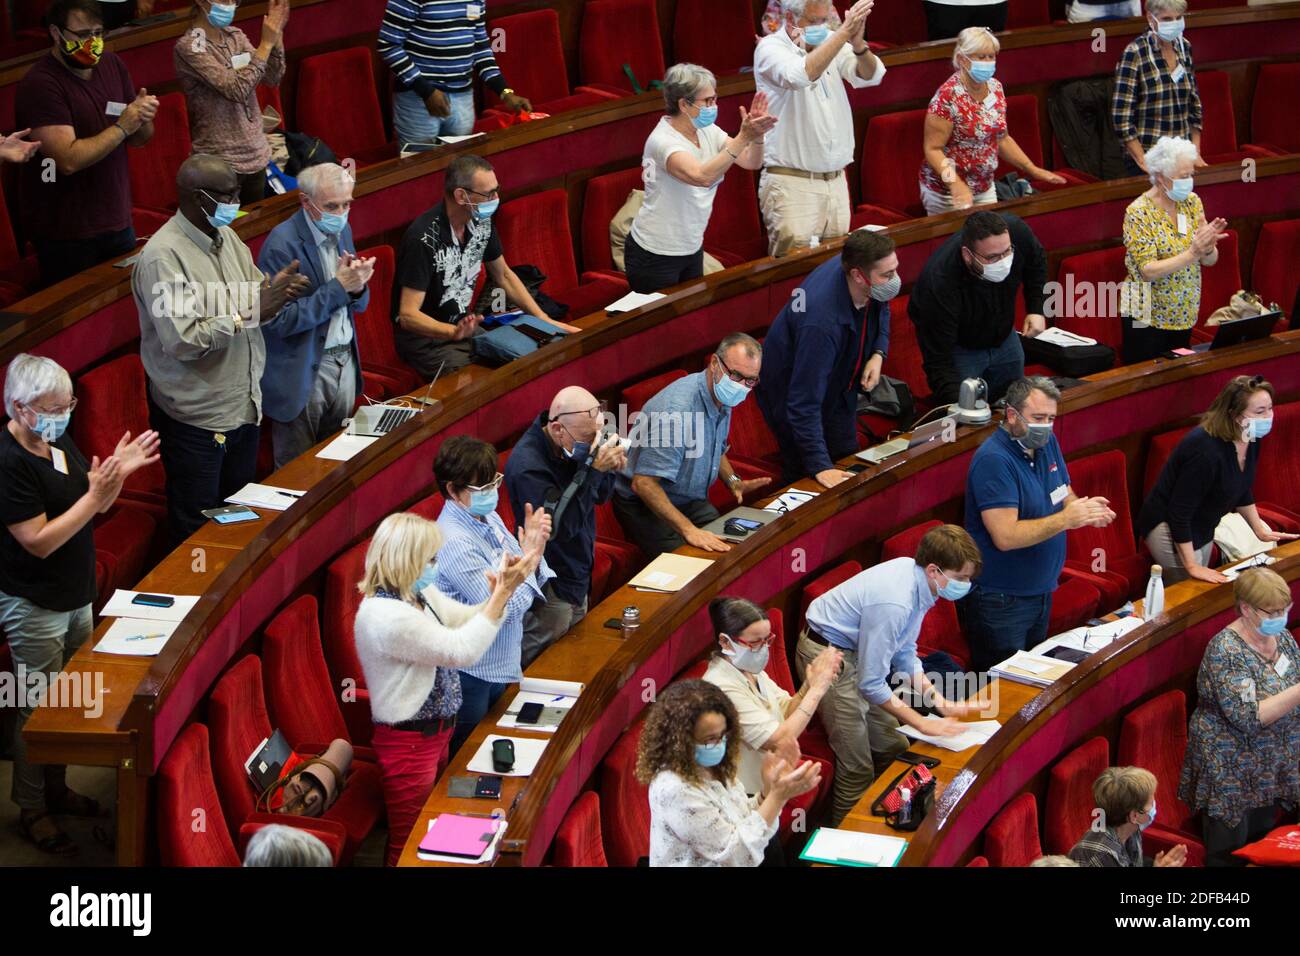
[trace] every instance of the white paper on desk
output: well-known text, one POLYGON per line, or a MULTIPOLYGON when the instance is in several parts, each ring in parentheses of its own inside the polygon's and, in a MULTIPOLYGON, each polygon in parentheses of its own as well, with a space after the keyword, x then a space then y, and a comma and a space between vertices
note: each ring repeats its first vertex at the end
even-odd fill
POLYGON ((1064 347, 1090 346, 1098 344, 1096 339, 1072 333, 1058 327, 1049 327, 1035 337, 1039 341, 1064 347))
MULTIPOLYGON (((581 682, 539 678, 524 676, 519 683, 520 690, 529 693, 576 698, 585 690, 585 685, 581 682)), ((557 702, 553 706, 567 706, 557 702)))
POLYGON ((665 297, 665 293, 657 292, 646 294, 631 292, 605 307, 606 314, 613 314, 635 310, 665 297))
POLYGON ((545 707, 552 707, 566 710, 571 709, 577 701, 577 697, 525 690, 521 690, 508 706, 506 712, 498 722, 497 726, 506 729, 523 729, 538 732, 553 733, 560 725, 518 724, 517 716, 522 706, 529 703, 537 703, 545 707))
POLYGON ((904 838, 822 827, 818 828, 803 855, 821 861, 839 861, 864 865, 893 867, 908 844, 904 838))
POLYGON ((944 749, 959 752, 969 748, 983 745, 1002 727, 998 720, 984 720, 982 721, 963 722, 961 734, 950 736, 934 736, 923 733, 908 725, 902 725, 899 729, 908 736, 944 749))
POLYGON ((1252 567, 1261 566, 1265 566, 1276 562, 1276 558, 1266 553, 1260 553, 1237 564, 1223 572, 1226 577, 1231 581, 1235 580, 1242 572, 1252 567))
POLYGON ((1041 655, 1055 646, 1064 646, 1085 651, 1090 653, 1124 636, 1141 626, 1144 622, 1135 614, 1094 626, 1078 627, 1051 637, 1030 649, 1030 654, 1041 655))
POLYGON ((531 774, 550 740, 544 739, 513 737, 506 737, 502 735, 489 735, 468 763, 467 770, 473 773, 506 776, 527 776, 531 774), (515 752, 514 770, 502 774, 494 769, 492 757, 492 743, 499 739, 509 739, 514 742, 515 752))
POLYGON ((766 506, 764 510, 780 513, 786 512, 794 509, 816 497, 818 492, 794 490, 783 493, 775 500, 766 506))
MULTIPOLYGON (((442 862, 466 865, 476 865, 484 863, 494 858, 502 837, 508 826, 508 821, 501 818, 501 823, 492 839, 485 847, 484 851, 478 858, 471 860, 465 858, 426 852, 417 849, 417 856, 421 861, 434 862, 442 862)), ((428 828, 432 828, 436 818, 428 820, 428 828)))
POLYGON ((120 617, 115 620, 94 648, 95 652, 134 656, 154 656, 160 652, 180 624, 176 621, 159 622, 136 617, 120 617))
POLYGON ((131 618, 157 621, 180 622, 195 605, 200 598, 196 595, 171 595, 175 600, 171 607, 155 607, 131 603, 133 598, 141 593, 158 593, 132 591, 117 589, 100 612, 100 617, 110 617, 131 618))
POLYGON ((368 436, 350 435, 345 432, 339 435, 316 455, 317 458, 330 460, 345 461, 349 460, 377 440, 379 436, 368 436))
POLYGON ((437 138, 440 143, 451 145, 455 145, 467 141, 483 137, 486 133, 480 132, 463 135, 439 135, 437 138))
POLYGON ((275 511, 284 511, 297 502, 306 492, 302 490, 288 489, 254 483, 248 483, 238 491, 224 500, 228 503, 275 511))
POLYGON ((653 571, 645 574, 643 578, 643 583, 650 588, 666 589, 671 587, 676 579, 674 575, 661 571, 653 571))

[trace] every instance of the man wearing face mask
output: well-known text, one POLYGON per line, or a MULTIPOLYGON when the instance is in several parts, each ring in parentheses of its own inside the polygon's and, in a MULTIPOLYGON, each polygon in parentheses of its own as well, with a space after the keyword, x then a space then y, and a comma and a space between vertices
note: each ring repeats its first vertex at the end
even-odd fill
POLYGON ((254 478, 262 404, 260 382, 267 357, 261 325, 276 319, 283 306, 302 295, 310 285, 295 259, 269 278, 259 271, 247 246, 230 227, 239 209, 237 176, 228 163, 217 157, 197 154, 184 162, 176 176, 180 210, 146 243, 131 277, 141 330, 141 356, 147 376, 151 426, 161 435, 171 534, 176 542, 192 533, 206 521, 201 511, 215 507, 254 478))
POLYGON ((1065 531, 1086 526, 1105 527, 1116 518, 1106 498, 1079 498, 1071 487, 1067 467, 1053 428, 1061 393, 1050 379, 1036 376, 1017 380, 1006 392, 1005 421, 977 448, 968 473, 965 498, 965 528, 979 546, 984 566, 980 581, 959 608, 970 644, 974 669, 984 671, 1015 653, 1041 643, 1047 636, 1053 593, 1064 565, 1066 550, 1065 531))
POLYGON ((105 51, 102 17, 97 0, 55 0, 44 16, 52 43, 50 55, 37 60, 16 87, 17 128, 28 127, 43 156, 54 161, 54 176, 40 159, 21 169, 20 214, 24 229, 35 245, 43 284, 49 285, 132 250, 136 244, 126 146, 142 147, 152 139, 158 100, 144 89, 135 89, 126 65, 115 53, 105 51))
POLYGON ((827 261, 812 272, 779 313, 765 340, 764 374, 756 395, 759 405, 782 450, 783 481, 790 482, 809 475, 828 488, 853 476, 834 463, 858 448, 856 421, 859 391, 869 392, 878 382, 889 347, 890 305, 901 285, 894 240, 880 233, 860 229, 849 236, 839 257, 827 261))
POLYGON ((614 488, 615 472, 626 465, 628 455, 616 436, 601 431, 605 409, 591 392, 576 385, 559 390, 547 411, 541 413, 515 445, 504 469, 504 481, 517 525, 525 524, 528 507, 548 510, 554 526, 544 556, 557 575, 544 589, 545 603, 537 611, 547 622, 534 635, 526 634, 521 661, 525 668, 552 642, 577 624, 587 613, 596 537, 596 506, 609 500, 614 488))
POLYGON ((1044 309, 1047 266, 1045 251, 1028 226, 1016 216, 985 211, 969 214, 961 228, 931 255, 914 284, 907 311, 915 326, 925 372, 935 403, 956 403, 961 381, 974 376, 987 382, 990 402, 999 399, 1010 384, 1024 374, 1024 352, 1015 330, 1016 295, 1023 286, 1026 312, 1022 333, 1034 337, 1046 328, 1044 309))
POLYGON ((840 650, 844 664, 817 707, 836 757, 832 812, 827 825, 836 826, 853 808, 877 776, 908 744, 898 729, 900 722, 928 734, 947 736, 961 732, 959 718, 978 715, 984 703, 949 701, 926 677, 915 645, 925 616, 940 598, 956 602, 971 589, 971 580, 981 572, 981 553, 969 534, 957 525, 940 525, 923 535, 914 558, 897 558, 869 568, 814 600, 808 608, 806 626, 796 648, 798 670, 811 676, 828 647, 840 650), (893 693, 893 685, 901 678, 942 716, 923 716, 893 693))
POLYGON ((358 258, 348 218, 353 198, 354 179, 347 169, 335 164, 319 164, 303 170, 298 177, 300 211, 271 230, 259 254, 258 266, 269 275, 297 260, 311 290, 287 304, 278 320, 264 328, 267 356, 262 382, 266 415, 271 419, 276 468, 281 467, 341 428, 343 419, 351 416, 363 384, 354 317, 369 305, 368 283, 373 275, 375 258, 358 258))
POLYGON ((848 232, 851 210, 845 168, 855 159, 853 123, 845 82, 857 89, 880 85, 887 69, 871 51, 865 37, 865 25, 874 0, 857 0, 834 31, 828 27, 832 0, 782 0, 783 27, 762 38, 755 48, 754 71, 756 92, 767 95, 768 110, 779 122, 766 134, 759 194, 771 255, 778 256, 848 232))
MULTIPOLYGON (((1094 806, 1101 811, 1098 827, 1091 827, 1069 852, 1069 857, 1081 866, 1096 867, 1139 867, 1147 865, 1142 848, 1142 834, 1156 819, 1156 796, 1157 780, 1153 773, 1139 767, 1107 767, 1093 784, 1094 806)), ((1187 857, 1187 846, 1180 843, 1166 851, 1157 853, 1150 865, 1161 867, 1182 867, 1187 857)))
POLYGON ((747 493, 770 483, 770 478, 741 479, 725 456, 733 408, 749 397, 759 380, 763 347, 746 333, 732 333, 723 339, 704 370, 673 381, 646 403, 633 427, 627 466, 618 475, 612 505, 628 539, 650 559, 688 544, 706 551, 729 551, 729 543, 700 527, 720 516, 707 497, 714 481, 721 477, 740 505, 747 493))
POLYGON ((565 332, 580 332, 577 327, 553 321, 543 312, 506 260, 493 218, 500 204, 499 184, 491 163, 481 157, 465 154, 454 159, 445 172, 443 200, 410 224, 397 251, 392 310, 397 351, 403 360, 429 381, 440 371, 454 371, 470 363, 472 353, 470 339, 477 331, 484 316, 470 311, 479 272, 486 265, 489 283, 503 290, 508 303, 565 332))
POLYGON ((1197 149, 1195 166, 1207 165, 1199 154, 1203 123, 1202 110, 1190 45, 1183 35, 1188 0, 1146 0, 1145 6, 1148 31, 1138 36, 1125 48, 1116 65, 1112 107, 1112 120, 1117 135, 1125 150, 1125 163, 1130 176, 1146 173, 1145 155, 1161 137, 1177 137, 1191 141, 1197 149))

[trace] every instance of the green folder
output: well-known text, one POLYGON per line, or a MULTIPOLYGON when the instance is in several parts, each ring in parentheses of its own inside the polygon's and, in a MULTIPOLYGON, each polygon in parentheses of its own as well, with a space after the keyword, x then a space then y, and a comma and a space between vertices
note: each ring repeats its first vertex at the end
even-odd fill
POLYGON ((897 866, 899 860, 906 851, 908 844, 907 840, 902 840, 897 855, 890 862, 875 864, 835 858, 830 858, 812 855, 810 851, 817 841, 817 836, 823 828, 819 828, 808 841, 799 858, 805 861, 839 866, 860 867, 890 867, 897 866))

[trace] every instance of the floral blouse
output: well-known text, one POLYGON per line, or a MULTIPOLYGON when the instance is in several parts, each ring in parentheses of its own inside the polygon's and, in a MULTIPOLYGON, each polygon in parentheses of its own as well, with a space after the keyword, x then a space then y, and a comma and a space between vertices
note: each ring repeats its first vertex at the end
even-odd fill
MULTIPOLYGON (((941 85, 931 100, 927 112, 952 123, 952 133, 943 150, 974 195, 985 192, 992 186, 999 160, 998 149, 1000 140, 1007 135, 1006 100, 1002 85, 996 78, 988 81, 988 94, 983 102, 975 100, 961 82, 961 73, 957 72, 941 85)), ((948 187, 927 161, 923 161, 920 170, 920 183, 934 192, 947 194, 948 187)))
POLYGON ((1189 734, 1178 794, 1194 811, 1204 811, 1227 826, 1236 826, 1249 810, 1268 806, 1279 799, 1291 802, 1300 800, 1300 713, 1294 710, 1265 728, 1259 721, 1258 703, 1300 682, 1300 648, 1289 631, 1283 631, 1278 640, 1279 653, 1291 662, 1283 677, 1234 631, 1227 627, 1210 641, 1197 675, 1198 704, 1189 724, 1189 734))
POLYGON ((658 773, 648 786, 651 817, 650 840, 650 867, 755 867, 762 862, 767 845, 777 831, 778 821, 768 824, 757 812, 758 798, 748 796, 738 777, 728 786, 713 778, 702 785, 690 783, 671 771, 665 770, 658 773))
POLYGON ((1194 193, 1177 205, 1177 213, 1185 225, 1185 233, 1145 192, 1131 203, 1125 213, 1122 236, 1126 250, 1125 263, 1131 288, 1149 288, 1149 303, 1141 301, 1147 296, 1135 296, 1136 301, 1150 308, 1127 309, 1126 314, 1143 320, 1159 329, 1180 331, 1192 328, 1198 321, 1201 293, 1201 265, 1194 263, 1163 278, 1149 283, 1142 278, 1141 267, 1151 262, 1169 258, 1189 248, 1194 232, 1205 219, 1201 199, 1194 193))

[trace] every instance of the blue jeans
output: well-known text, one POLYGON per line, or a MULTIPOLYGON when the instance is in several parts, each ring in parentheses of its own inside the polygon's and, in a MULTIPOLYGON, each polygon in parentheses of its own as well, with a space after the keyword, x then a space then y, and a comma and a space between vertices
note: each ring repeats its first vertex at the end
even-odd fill
POLYGON ((1019 650, 1026 650, 1046 640, 1052 602, 1052 592, 1029 596, 1020 596, 981 587, 977 584, 969 595, 958 604, 963 626, 972 651, 972 668, 981 672, 1001 662, 1019 650))
POLYGON ((1003 396, 1010 384, 1024 376, 1024 353, 1017 332, 1013 329, 1004 341, 992 349, 967 349, 954 345, 951 352, 953 364, 960 378, 983 378, 988 386, 988 400, 991 404, 1003 396))
POLYGON ((462 671, 460 677, 462 696, 462 706, 457 714, 457 721, 450 745, 449 751, 453 756, 504 692, 510 683, 492 683, 474 677, 462 671))
MULTIPOLYGON (((33 765, 27 761, 22 731, 36 704, 26 691, 54 686, 48 682, 59 673, 92 631, 91 605, 66 612, 48 610, 26 599, 0 592, 0 630, 4 631, 11 650, 19 698, 12 747, 13 760, 12 799, 22 810, 46 810, 49 796, 58 802, 66 790, 65 766, 56 764, 33 765), (37 673, 45 676, 38 684, 34 679, 37 673)), ((64 695, 75 692, 75 684, 56 691, 60 699, 50 702, 93 709, 94 703, 87 695, 99 693, 99 689, 91 687, 80 691, 85 700, 76 702, 65 699, 64 695)))
POLYGON ((413 90, 395 92, 393 102, 393 119, 394 131, 400 148, 405 150, 409 144, 434 144, 439 135, 466 135, 472 133, 475 117, 472 91, 446 94, 450 108, 450 114, 446 117, 435 117, 428 112, 424 100, 413 90))

